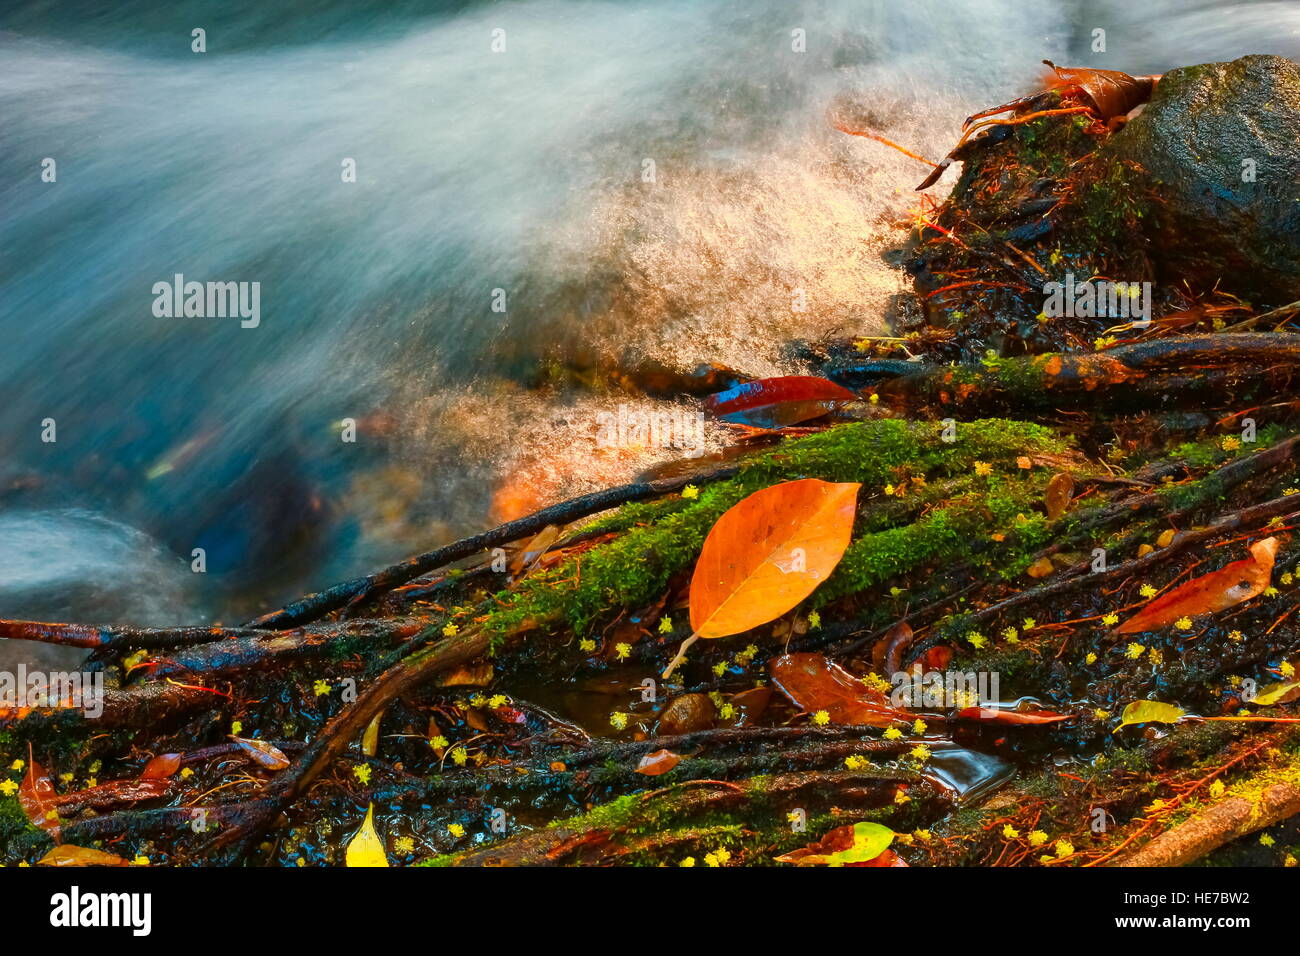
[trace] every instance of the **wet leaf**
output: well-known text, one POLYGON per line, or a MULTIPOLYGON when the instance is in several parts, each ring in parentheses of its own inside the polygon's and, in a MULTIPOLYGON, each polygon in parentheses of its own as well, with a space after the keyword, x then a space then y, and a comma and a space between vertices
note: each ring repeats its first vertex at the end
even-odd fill
POLYGON ((50 778, 38 762, 29 759, 28 771, 19 787, 17 794, 20 805, 34 826, 50 832, 57 840, 60 822, 55 811, 56 795, 50 778))
POLYGON ((180 769, 182 758, 180 754, 174 753, 156 755, 143 768, 140 775, 140 779, 165 779, 170 777, 180 769))
POLYGON ((734 708, 734 715, 727 723, 731 726, 740 727, 753 725, 765 711, 771 699, 772 691, 769 686, 758 686, 741 692, 731 697, 728 702, 734 708))
POLYGON ((1115 732, 1130 724, 1155 723, 1176 723, 1185 715, 1185 711, 1173 705, 1156 701, 1132 701, 1125 708, 1121 715, 1121 723, 1115 728, 1115 732))
POLYGON ((914 632, 906 620, 894 623, 872 649, 873 666, 887 674, 900 672, 902 655, 914 639, 914 632))
POLYGON ((1135 76, 1119 71, 1084 68, 1057 67, 1049 61, 1043 60, 1054 71, 1047 76, 1047 87, 1077 86, 1097 112, 1101 119, 1106 120, 1123 115, 1149 99, 1154 85, 1154 78, 1150 76, 1135 76))
MULTIPOLYGON (((835 828, 820 839, 805 847, 776 858, 777 862, 805 865, 857 866, 872 866, 887 851, 895 836, 894 832, 885 826, 870 822, 860 822, 853 825, 835 828)), ((887 865, 895 865, 891 859, 887 865)))
POLYGON ((127 860, 119 856, 96 849, 67 845, 62 845, 52 849, 37 861, 37 865, 56 866, 106 866, 123 867, 131 865, 127 860))
POLYGON ((370 758, 377 755, 380 725, 384 715, 385 711, 381 710, 370 721, 363 735, 362 744, 362 752, 370 758))
POLYGON ((348 843, 345 856, 346 866, 350 868, 365 867, 389 867, 382 842, 375 830, 373 822, 373 804, 370 804, 361 827, 348 843))
POLYGON ((268 742, 260 740, 243 738, 233 735, 228 735, 248 756, 265 769, 276 771, 284 769, 289 766, 290 762, 283 752, 268 742))
POLYGON ((710 412, 724 421, 765 428, 780 428, 822 416, 844 404, 859 399, 855 393, 826 379, 810 376, 782 376, 748 382, 709 397, 704 403, 710 412))
POLYGON ((957 719, 966 720, 976 720, 1006 724, 1047 724, 1069 720, 1073 715, 1042 711, 1033 712, 983 707, 971 707, 963 709, 956 714, 957 719))
POLYGON ((787 654, 773 660, 769 666, 774 685, 801 710, 811 712, 825 710, 833 723, 886 727, 901 719, 910 719, 910 715, 891 706, 883 693, 869 688, 838 665, 815 653, 787 654))
POLYGON ((778 484, 755 492, 724 513, 708 534, 697 562, 690 588, 690 622, 695 635, 707 638, 725 637, 758 627, 791 610, 830 575, 850 542, 859 483, 830 483, 813 478, 778 484))
POLYGON ((1045 489, 1044 502, 1048 518, 1054 520, 1060 518, 1068 508, 1074 493, 1074 481, 1069 474, 1061 472, 1054 475, 1045 489))
POLYGON ((635 771, 648 776, 656 776, 666 773, 679 764, 682 758, 678 755, 666 749, 660 749, 642 757, 635 771))
POLYGON ((1044 557, 1037 560, 1026 569, 1026 573, 1031 577, 1035 579, 1045 577, 1051 574, 1055 571, 1055 566, 1049 557, 1044 557))
POLYGON ((1270 684, 1261 689, 1254 698, 1249 701, 1253 706, 1267 706, 1279 703, 1285 703, 1300 697, 1300 681, 1284 681, 1270 684))
POLYGON ((1219 570, 1198 577, 1154 600, 1114 631, 1119 635, 1160 629, 1183 617, 1193 617, 1221 611, 1259 595, 1269 586, 1275 557, 1279 544, 1277 537, 1270 537, 1250 545, 1250 557, 1230 563, 1219 570))

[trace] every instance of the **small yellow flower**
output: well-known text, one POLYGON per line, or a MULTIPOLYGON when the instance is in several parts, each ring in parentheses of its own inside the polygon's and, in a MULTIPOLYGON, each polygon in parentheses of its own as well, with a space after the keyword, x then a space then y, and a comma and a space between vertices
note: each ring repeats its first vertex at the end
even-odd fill
POLYGON ((983 635, 976 632, 971 632, 966 635, 966 639, 975 649, 981 649, 986 645, 987 640, 983 635))
POLYGON ((313 689, 314 695, 318 697, 321 696, 328 695, 331 690, 330 684, 323 680, 316 680, 313 685, 313 689))
POLYGON ((1222 780, 1217 779, 1209 786, 1209 792, 1212 797, 1216 798, 1221 797, 1226 790, 1226 787, 1222 780))
POLYGON ((1154 800, 1146 807, 1144 812, 1149 813, 1157 812, 1165 807, 1165 801, 1161 799, 1154 800))
POLYGON ((681 490, 681 497, 687 499, 693 499, 698 498, 699 492, 699 488, 693 484, 689 484, 681 490))
POLYGON ((1140 589, 1140 595, 1145 598, 1151 598, 1155 596, 1158 590, 1153 586, 1149 584, 1143 584, 1140 589))
POLYGON ((725 865, 729 862, 731 855, 725 848, 720 848, 706 855, 705 860, 706 865, 710 867, 720 867, 725 865))
POLYGON ((727 665, 725 661, 719 661, 712 666, 712 671, 715 676, 720 677, 726 673, 727 669, 727 665))
POLYGON ((1093 712, 1095 719, 1102 721, 1107 720, 1111 715, 1111 711, 1097 707, 1093 712))
POLYGON ((1239 439, 1233 436, 1224 436, 1220 443, 1221 448, 1226 451, 1233 451, 1241 448, 1241 443, 1239 439))
POLYGON ((587 638, 579 640, 579 647, 581 651, 589 653, 595 651, 597 645, 593 639, 587 638))
POLYGON ((1031 846, 1036 847, 1043 845, 1048 840, 1048 836, 1044 831, 1035 829, 1028 834, 1028 840, 1031 846))
POLYGON ((736 708, 731 702, 725 702, 718 711, 723 720, 729 720, 736 716, 736 708))
POLYGON ((896 791, 894 799, 895 804, 901 805, 910 802, 910 796, 901 788, 896 791))
POLYGON ((991 475, 993 469, 991 464, 983 461, 976 461, 974 464, 974 471, 976 475, 982 477, 991 475))
POLYGON ((439 750, 449 747, 449 741, 444 735, 437 735, 430 740, 430 745, 432 749, 439 750))
POLYGON ((1036 619, 1028 617, 1023 620, 1022 627, 1023 631, 1031 631, 1036 625, 1036 619))
POLYGON ((879 400, 879 395, 874 392, 869 395, 868 400, 870 404, 878 404, 879 400))
POLYGON ((617 730, 623 730, 627 727, 628 719, 628 714, 621 712, 614 712, 610 714, 609 722, 612 727, 617 730))
POLYGON ((890 727, 884 731, 883 735, 885 739, 892 740, 902 739, 903 734, 897 727, 890 727))
POLYGON ((231 733, 237 736, 241 734, 243 728, 241 721, 237 720, 231 722, 231 733))
POLYGON ((1259 838, 1259 842, 1262 846, 1269 847, 1273 846, 1275 842, 1274 838, 1270 835, 1264 832, 1259 838))
POLYGON ((913 836, 917 839, 923 842, 929 841, 932 837, 931 832, 927 829, 918 829, 913 832, 913 836))
POLYGON ((1300 493, 1300 489, 1289 487, 1283 490, 1283 496, 1291 496, 1300 493))
POLYGON ((1288 586, 1292 584, 1294 580, 1292 573, 1293 572, 1287 571, 1280 576, 1280 583, 1288 586))
POLYGON ((1119 618, 1118 614, 1114 612, 1109 612, 1102 619, 1103 626, 1112 627, 1119 623, 1119 618))
POLYGON ((462 766, 468 761, 468 753, 463 747, 457 746, 449 753, 452 759, 458 766, 462 766))
POLYGON ((1097 656, 1095 652, 1089 652, 1085 658, 1085 662, 1088 666, 1093 664, 1098 660, 1097 656))
POLYGON ((11 779, 7 778, 0 782, 0 793, 2 793, 6 796, 10 796, 19 789, 19 785, 11 779))
POLYGON ((1010 840, 1019 838, 1019 831, 1014 828, 1009 824, 1006 824, 1002 829, 1002 834, 1004 838, 1010 840))
POLYGON ((1180 630, 1189 630, 1192 626, 1192 621, 1188 616, 1183 616, 1174 622, 1175 627, 1180 630))
POLYGON ((144 855, 136 855, 131 862, 133 865, 144 866, 150 865, 150 861, 148 857, 144 855))
POLYGON ((408 836, 403 836, 395 840, 393 847, 395 852, 402 855, 407 855, 413 852, 414 848, 414 839, 408 836))
POLYGON ((1072 855, 1075 851, 1073 846, 1067 840, 1061 839, 1054 844, 1054 850, 1057 858, 1064 858, 1072 855))
POLYGON ((1138 643, 1129 643, 1125 652, 1127 657, 1135 660, 1141 657, 1146 650, 1145 646, 1138 643))
POLYGON ((481 708, 487 705, 487 699, 482 693, 474 693, 471 697, 469 701, 470 706, 477 708, 481 708))
POLYGON ((1287 678, 1294 677, 1296 670, 1293 664, 1288 661, 1284 661, 1279 667, 1280 676, 1287 678))
POLYGON ((658 628, 659 633, 664 634, 670 633, 673 629, 673 625, 670 616, 662 616, 659 623, 658 628))
POLYGON ((887 496, 893 496, 895 492, 895 486, 892 484, 886 484, 884 487, 884 494, 887 496))
POLYGON ((498 709, 507 705, 509 699, 506 695, 498 694, 491 697, 488 702, 488 706, 492 709, 498 709))
POLYGON ((1151 648, 1148 654, 1148 660, 1151 665, 1156 666, 1160 666, 1163 662, 1163 652, 1156 648, 1151 648))
POLYGON ((1237 630, 1233 630, 1228 634, 1228 638, 1233 641, 1238 642, 1243 641, 1243 635, 1241 631, 1237 630))
POLYGON ((1019 631, 1014 627, 1007 627, 1002 632, 1002 636, 1009 644, 1015 644, 1019 642, 1019 631))
POLYGON ((1270 586, 1265 589, 1264 594, 1267 597, 1276 597, 1279 593, 1278 589, 1274 586, 1270 586))
POLYGON ((625 660, 630 656, 631 646, 629 643, 624 642, 620 642, 615 645, 615 654, 617 660, 625 660))
POLYGON ((923 719, 918 718, 914 722, 912 730, 915 735, 920 736, 925 734, 928 726, 923 719))
POLYGON ((903 593, 903 589, 896 586, 891 586, 890 591, 891 596, 895 598, 899 597, 903 593))
POLYGON ((369 765, 363 764, 359 764, 353 767, 353 773, 357 780, 363 785, 369 783, 371 776, 372 769, 369 765))
POLYGON ((821 617, 818 611, 815 610, 810 612, 807 619, 809 629, 815 630, 820 628, 821 624, 821 617))
POLYGON ((919 762, 925 762, 930 758, 931 752, 927 745, 922 744, 914 747, 910 753, 911 757, 919 762))
POLYGON ((695 867, 696 863, 695 857, 687 856, 679 862, 679 867, 690 868, 695 867))
POLYGON ((845 768, 851 771, 859 771, 865 769, 870 763, 866 758, 860 755, 851 755, 845 758, 844 763, 845 768))
POLYGON ((447 637, 453 637, 459 632, 459 628, 457 624, 450 622, 442 628, 442 634, 447 637))
POLYGON ((465 835, 465 829, 463 825, 459 823, 450 823, 447 829, 451 836, 458 839, 461 838, 465 835))
POLYGON ((828 712, 824 710, 820 710, 813 714, 812 719, 813 723, 819 726, 827 726, 830 722, 830 718, 828 712))

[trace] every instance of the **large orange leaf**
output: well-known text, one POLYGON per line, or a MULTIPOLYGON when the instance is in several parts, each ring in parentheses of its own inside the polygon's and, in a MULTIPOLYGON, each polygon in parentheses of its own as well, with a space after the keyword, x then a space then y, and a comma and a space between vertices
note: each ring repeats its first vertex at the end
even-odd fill
POLYGON ((1278 538, 1270 537, 1250 545, 1250 557, 1231 563, 1216 571, 1197 577, 1153 601, 1116 629, 1115 633, 1124 634, 1155 630, 1169 625, 1181 618, 1215 613, 1255 597, 1269 587, 1276 553, 1279 545, 1278 538))
POLYGON ((805 479, 770 486, 749 496, 723 514, 708 534, 696 565, 690 588, 690 621, 695 635, 707 638, 730 636, 760 626, 789 611, 825 580, 838 563, 850 541, 859 484, 805 479))

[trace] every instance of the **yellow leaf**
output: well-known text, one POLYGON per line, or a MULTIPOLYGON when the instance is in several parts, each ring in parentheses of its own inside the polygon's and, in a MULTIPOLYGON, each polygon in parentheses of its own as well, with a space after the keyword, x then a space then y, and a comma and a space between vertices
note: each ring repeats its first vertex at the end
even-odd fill
POLYGON ((380 724, 384 715, 385 711, 381 710, 369 723, 363 735, 362 746, 363 753, 367 756, 372 757, 376 756, 378 744, 380 724))
POLYGON ((361 827, 348 844, 346 851, 346 866, 350 868, 357 867, 385 867, 389 866, 382 842, 374 829, 373 820, 373 804, 369 804, 365 818, 361 827))
POLYGON ((1261 706, 1267 706, 1281 702, 1300 686, 1300 681, 1276 682, 1265 687, 1249 702, 1254 705, 1261 706))
POLYGON ((1176 723, 1185 715, 1185 711, 1173 705, 1156 701, 1132 701, 1125 708, 1121 715, 1121 723, 1115 728, 1115 732, 1130 724, 1155 723, 1176 723))

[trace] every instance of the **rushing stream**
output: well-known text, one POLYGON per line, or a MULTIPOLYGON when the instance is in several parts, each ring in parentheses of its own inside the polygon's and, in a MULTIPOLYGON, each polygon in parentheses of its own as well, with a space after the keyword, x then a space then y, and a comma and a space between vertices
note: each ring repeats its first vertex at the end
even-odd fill
POLYGON ((239 618, 298 593, 430 547, 532 505, 627 479, 672 450, 597 447, 598 413, 673 402, 582 386, 595 369, 652 361, 678 369, 713 361, 753 375, 799 370, 787 342, 830 333, 878 334, 903 283, 881 255, 898 244, 924 168, 879 144, 831 130, 827 110, 843 107, 923 155, 942 155, 973 107, 1006 101, 1033 86, 1042 60, 1145 72, 1261 51, 1300 57, 1300 3, 1094 0, 665 0, 655 3, 542 0, 508 3, 342 4, 72 3, 56 18, 44 3, 14 1, 0 18, 0 615, 153 624, 239 618), (257 327, 237 317, 158 316, 154 288, 181 273, 189 281, 259 283, 257 327), (204 548, 208 573, 191 574, 191 549, 204 548), (1106 53, 1091 53, 1094 27, 1106 29, 1106 53), (191 52, 193 28, 206 29, 206 53, 191 52), (357 441, 343 442, 344 419, 355 420, 357 441))

